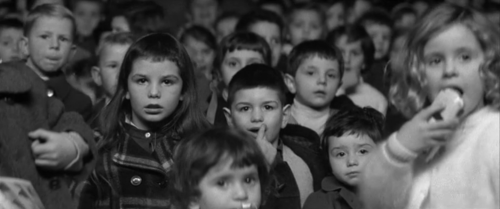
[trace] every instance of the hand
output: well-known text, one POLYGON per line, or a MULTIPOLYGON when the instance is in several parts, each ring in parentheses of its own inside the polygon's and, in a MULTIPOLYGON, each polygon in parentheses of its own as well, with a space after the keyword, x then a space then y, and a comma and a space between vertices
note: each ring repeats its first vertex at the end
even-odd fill
POLYGON ((441 121, 429 122, 433 115, 441 111, 446 107, 442 104, 432 104, 431 106, 421 111, 408 122, 404 124, 397 134, 397 137, 401 144, 409 150, 419 154, 424 151, 432 147, 441 145, 447 142, 446 140, 454 131, 459 122, 460 121, 456 118, 445 121, 441 121))
POLYGON ((265 124, 262 124, 260 128, 259 129, 258 134, 256 140, 265 158, 269 165, 271 165, 273 162, 275 158, 277 153, 277 149, 267 140, 265 133, 267 128, 265 124))
MULTIPOLYGON (((32 147, 32 151, 35 157, 35 164, 40 167, 49 170, 62 170, 72 163, 74 163, 75 159, 80 161, 76 169, 81 169, 83 164, 80 159, 76 159, 83 153, 78 153, 79 151, 76 146, 78 142, 71 140, 78 140, 73 136, 76 135, 79 137, 79 135, 72 133, 63 132, 59 133, 43 129, 39 129, 29 133, 28 136, 34 140, 31 146, 32 147)), ((88 152, 88 146, 86 151, 88 152)))

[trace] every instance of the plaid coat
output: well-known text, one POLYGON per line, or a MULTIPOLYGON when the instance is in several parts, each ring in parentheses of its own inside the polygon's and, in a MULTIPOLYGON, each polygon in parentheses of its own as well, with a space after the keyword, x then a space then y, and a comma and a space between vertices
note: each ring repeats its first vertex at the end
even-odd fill
POLYGON ((139 130, 130 125, 126 124, 126 136, 116 149, 102 154, 98 160, 96 168, 85 184, 81 195, 79 208, 87 208, 91 209, 106 208, 168 208, 170 205, 167 192, 168 178, 167 174, 170 168, 174 142, 178 141, 177 137, 173 137, 170 135, 139 130), (151 153, 142 148, 134 139, 145 140, 153 136, 154 151, 151 153))

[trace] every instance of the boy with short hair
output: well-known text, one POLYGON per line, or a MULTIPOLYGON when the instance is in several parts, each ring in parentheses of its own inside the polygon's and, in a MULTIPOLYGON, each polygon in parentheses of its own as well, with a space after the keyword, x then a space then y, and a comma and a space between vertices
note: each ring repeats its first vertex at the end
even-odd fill
POLYGON ((383 121, 383 116, 377 111, 369 107, 365 108, 354 107, 349 109, 343 110, 338 113, 329 119, 323 136, 322 151, 329 160, 332 175, 324 178, 321 185, 321 190, 315 192, 308 197, 303 209, 321 209, 325 208, 346 209, 350 209, 363 208, 356 194, 361 174, 364 166, 367 162, 372 151, 382 139, 383 121))
POLYGON ((4 19, 0 21, 0 63, 4 63, 6 62, 22 60, 24 58, 19 48, 19 43, 22 39, 22 35, 23 23, 16 19, 4 19))
POLYGON ((272 66, 284 71, 286 67, 286 57, 282 53, 282 42, 283 38, 284 24, 282 18, 275 13, 270 11, 260 9, 249 13, 241 17, 236 26, 236 31, 245 31, 252 32, 264 38, 269 45, 271 49, 272 53, 272 66), (279 65, 281 60, 281 66, 279 65))
POLYGON ((336 48, 323 41, 317 40, 315 41, 307 41, 300 44, 293 49, 288 58, 288 68, 286 72, 285 79, 288 88, 294 96, 293 103, 290 109, 291 115, 290 123, 302 125, 314 131, 321 137, 327 119, 338 110, 331 106, 338 106, 333 101, 338 89, 341 85, 344 72, 344 66, 341 52, 336 48))
POLYGON ((24 36, 21 42, 21 46, 23 53, 29 55, 26 64, 29 67, 45 81, 49 89, 48 96, 59 98, 64 104, 67 111, 74 111, 80 113, 86 120, 89 116, 92 108, 92 104, 89 97, 70 86, 61 70, 65 65, 74 52, 75 48, 73 41, 75 34, 75 28, 74 19, 70 11, 61 5, 53 4, 44 4, 37 7, 31 11, 27 18, 24 29, 24 36))
POLYGON ((319 150, 319 139, 313 138, 318 136, 308 129, 304 132, 295 132, 302 127, 294 125, 287 125, 289 114, 289 105, 286 105, 286 87, 281 74, 278 70, 263 64, 252 64, 239 71, 232 79, 229 85, 228 96, 229 107, 224 108, 227 119, 232 126, 242 130, 255 137, 270 165, 271 172, 276 176, 271 185, 270 191, 265 204, 260 209, 300 209, 304 203, 307 196, 319 188, 320 181, 325 172, 319 150))
POLYGON ((96 52, 97 58, 96 66, 93 66, 91 72, 92 78, 96 84, 100 87, 103 93, 103 97, 95 104, 89 124, 94 128, 98 125, 96 124, 100 110, 108 104, 115 93, 122 62, 129 47, 135 41, 135 37, 132 33, 122 32, 120 33, 115 33, 107 35, 102 41, 96 52))

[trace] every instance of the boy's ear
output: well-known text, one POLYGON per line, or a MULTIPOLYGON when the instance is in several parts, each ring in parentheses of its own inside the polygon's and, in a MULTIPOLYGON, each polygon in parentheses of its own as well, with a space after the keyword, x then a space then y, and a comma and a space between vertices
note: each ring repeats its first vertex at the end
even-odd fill
POLYGON ((293 94, 297 93, 296 92, 296 90, 294 78, 293 76, 287 73, 286 73, 284 77, 285 81, 285 83, 289 91, 293 94))
POLYGON ((130 99, 130 93, 127 91, 125 95, 125 99, 130 99))
POLYGON ((98 86, 102 86, 102 78, 100 72, 101 69, 99 67, 95 66, 94 65, 91 69, 91 75, 93 80, 98 86))
POLYGON ((76 45, 74 44, 72 44, 69 54, 68 60, 72 60, 76 53, 78 49, 76 45))
POLYGON ((18 46, 21 51, 22 54, 26 57, 30 56, 29 55, 28 43, 29 41, 27 37, 22 37, 21 41, 19 41, 18 46))
POLYGON ((281 128, 285 128, 288 123, 288 122, 290 118, 290 109, 291 105, 289 104, 288 104, 284 106, 282 112, 283 110, 283 116, 282 121, 281 128))
POLYGON ((226 107, 224 107, 223 110, 226 120, 228 123, 229 127, 233 128, 235 127, 232 120, 231 114, 231 110, 226 107))

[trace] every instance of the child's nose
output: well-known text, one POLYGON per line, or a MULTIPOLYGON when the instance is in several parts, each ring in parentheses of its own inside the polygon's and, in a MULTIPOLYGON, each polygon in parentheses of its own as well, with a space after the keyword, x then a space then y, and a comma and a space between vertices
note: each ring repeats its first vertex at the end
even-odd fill
POLYGON ((248 188, 244 185, 240 183, 236 183, 234 187, 234 196, 237 201, 244 201, 248 200, 248 188))
POLYGON ((52 39, 51 37, 50 43, 50 47, 53 48, 57 49, 59 48, 59 44, 60 44, 58 39, 57 37, 53 37, 52 39))
POLYGON ((358 157, 355 155, 349 155, 347 162, 347 165, 348 167, 355 166, 359 165, 358 157))
POLYGON ((158 85, 154 85, 154 84, 150 86, 148 94, 148 97, 153 98, 159 98, 161 96, 158 85))
POLYGON ((447 77, 451 77, 456 75, 457 73, 457 65, 452 61, 446 61, 445 63, 444 72, 444 76, 447 77))
POLYGON ((262 122, 263 120, 263 116, 261 111, 257 108, 255 108, 252 112, 251 118, 251 122, 262 122))

